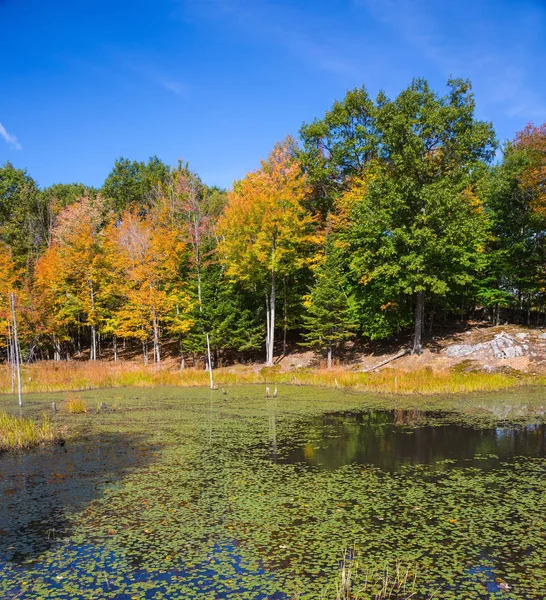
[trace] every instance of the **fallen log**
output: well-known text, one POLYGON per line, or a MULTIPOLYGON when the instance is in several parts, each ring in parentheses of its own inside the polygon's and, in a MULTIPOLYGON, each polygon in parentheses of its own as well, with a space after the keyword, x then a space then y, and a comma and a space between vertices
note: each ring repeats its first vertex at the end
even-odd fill
POLYGON ((370 372, 380 368, 385 365, 411 352, 407 348, 402 350, 394 356, 382 361, 379 363, 373 366, 363 370, 362 372, 370 372))

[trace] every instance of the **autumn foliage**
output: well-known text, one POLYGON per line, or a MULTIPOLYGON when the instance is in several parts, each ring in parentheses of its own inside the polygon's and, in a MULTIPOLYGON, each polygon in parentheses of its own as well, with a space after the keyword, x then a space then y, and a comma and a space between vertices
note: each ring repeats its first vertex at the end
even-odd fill
POLYGON ((424 80, 416 79, 393 100, 381 92, 374 101, 364 87, 352 90, 320 118, 302 126, 299 141, 289 137, 274 146, 268 157, 227 191, 206 184, 181 161, 173 168, 154 157, 146 163, 119 159, 99 191, 77 184, 58 184, 41 191, 26 172, 7 164, 0 169, 0 354, 9 360, 15 318, 24 362, 40 359, 117 359, 122 351, 154 364, 158 374, 168 343, 170 356, 178 352, 180 366, 206 366, 209 385, 214 388, 213 369, 229 363, 265 358, 268 365, 291 348, 307 347, 324 354, 330 366, 352 345, 413 330, 414 352, 421 352, 421 342, 438 324, 471 316, 499 323, 501 319, 544 326, 546 318, 546 125, 527 125, 504 149, 501 161, 495 159, 498 146, 491 124, 477 119, 470 81, 450 79, 446 95, 437 94, 424 80))

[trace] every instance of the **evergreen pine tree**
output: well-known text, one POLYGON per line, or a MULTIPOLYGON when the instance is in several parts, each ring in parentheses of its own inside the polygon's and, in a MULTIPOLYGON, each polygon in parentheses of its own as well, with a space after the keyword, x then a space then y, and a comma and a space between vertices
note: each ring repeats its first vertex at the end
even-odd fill
POLYGON ((343 342, 353 336, 356 323, 351 305, 351 301, 343 289, 343 276, 341 258, 339 252, 335 247, 330 234, 326 238, 324 261, 315 271, 315 281, 313 286, 305 300, 307 311, 303 318, 304 327, 306 331, 303 335, 305 341, 300 344, 320 351, 327 350, 328 368, 331 368, 333 349, 338 347, 343 342))

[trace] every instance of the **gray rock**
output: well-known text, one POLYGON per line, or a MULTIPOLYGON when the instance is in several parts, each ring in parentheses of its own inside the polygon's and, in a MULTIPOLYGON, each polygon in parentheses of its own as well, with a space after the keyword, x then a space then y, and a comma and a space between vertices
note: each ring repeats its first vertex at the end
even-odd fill
POLYGON ((446 350, 447 356, 452 357, 460 357, 469 355, 474 353, 482 348, 482 344, 473 345, 467 344, 459 344, 450 346, 446 350))
POLYGON ((517 339, 521 339, 522 340, 527 338, 528 337, 528 333, 520 332, 515 335, 515 336, 517 339))
POLYGON ((546 333, 542 333, 538 335, 538 339, 541 340, 546 340, 546 333))
POLYGON ((471 355, 481 351, 484 355, 491 354, 496 358, 500 359, 517 358, 515 357, 523 356, 528 349, 528 344, 518 345, 515 338, 524 339, 528 334, 518 334, 514 337, 502 331, 501 333, 496 335, 492 341, 486 343, 470 344, 458 344, 447 347, 446 352, 447 357, 457 358, 471 355))
POLYGON ((494 339, 490 342, 490 347, 496 359, 515 358, 519 356, 523 356, 524 352, 522 347, 515 344, 515 338, 503 332, 500 334, 496 335, 494 339))
POLYGON ((503 358, 515 358, 521 356, 523 356, 523 349, 519 346, 511 346, 513 347, 508 347, 502 350, 504 354, 503 358))

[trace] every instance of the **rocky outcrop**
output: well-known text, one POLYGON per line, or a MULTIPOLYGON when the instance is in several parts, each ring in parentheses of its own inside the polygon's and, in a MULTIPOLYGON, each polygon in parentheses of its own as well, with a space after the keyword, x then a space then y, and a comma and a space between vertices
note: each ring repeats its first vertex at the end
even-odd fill
POLYGON ((445 351, 447 356, 451 358, 455 358, 467 356, 471 355, 483 349, 485 345, 480 343, 475 345, 467 344, 458 344, 449 346, 445 351))
POLYGON ((479 354, 484 357, 493 357, 497 359, 509 359, 523 356, 527 353, 529 348, 525 340, 526 334, 520 335, 519 333, 516 338, 504 332, 502 332, 494 336, 492 341, 475 344, 458 344, 447 347, 445 351, 446 355, 451 358, 456 358, 470 356, 479 354))

